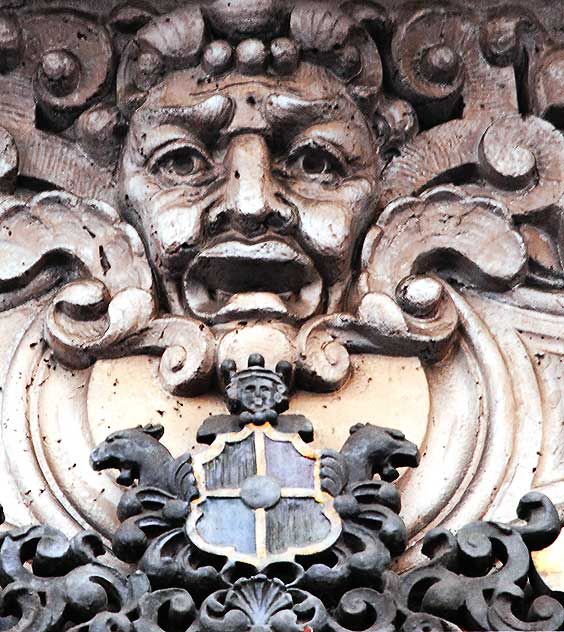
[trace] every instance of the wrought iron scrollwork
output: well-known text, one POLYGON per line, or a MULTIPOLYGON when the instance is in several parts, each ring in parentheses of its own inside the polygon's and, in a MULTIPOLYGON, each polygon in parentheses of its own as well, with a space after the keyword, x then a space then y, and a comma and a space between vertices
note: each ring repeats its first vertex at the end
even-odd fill
POLYGON ((532 564, 531 552, 549 546, 560 533, 559 515, 549 499, 535 491, 523 497, 516 511, 520 521, 512 525, 476 521, 455 533, 439 528, 427 533, 421 550, 430 560, 399 576, 391 565, 406 550, 407 532, 400 515, 401 499, 395 484, 399 467, 417 467, 420 453, 400 432, 368 424, 356 424, 340 451, 311 451, 299 436, 300 418, 278 413, 284 410, 290 374, 281 367, 275 372, 265 369, 263 359, 255 354, 242 372, 227 362, 230 414, 208 419, 204 425, 214 429, 201 434, 211 447, 193 456, 187 453, 175 458, 160 442, 165 429, 159 424, 113 432, 90 455, 93 468, 118 470, 117 482, 127 487, 116 510, 121 524, 113 536, 111 552, 95 532, 83 532, 71 539, 47 525, 12 530, 0 536, 0 629, 22 632, 163 632, 260 630, 264 632, 355 632, 411 632, 429 630, 558 630, 564 628, 564 598, 548 589, 532 564), (129 575, 120 568, 116 557, 134 566, 129 575), (253 517, 254 533, 243 532, 248 516, 253 517), (226 538, 232 554, 225 555, 226 538), (276 522, 280 510, 284 523, 276 522))

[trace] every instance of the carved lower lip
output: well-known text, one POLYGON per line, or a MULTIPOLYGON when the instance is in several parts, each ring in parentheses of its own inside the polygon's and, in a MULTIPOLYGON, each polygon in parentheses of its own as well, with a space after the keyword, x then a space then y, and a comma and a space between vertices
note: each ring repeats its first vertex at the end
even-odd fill
POLYGON ((247 243, 235 240, 222 242, 204 250, 194 259, 186 274, 184 284, 185 299, 190 311, 199 318, 212 323, 226 322, 243 318, 285 318, 291 321, 300 321, 314 314, 321 303, 323 285, 319 274, 310 258, 296 247, 278 240, 267 240, 255 243, 247 243))

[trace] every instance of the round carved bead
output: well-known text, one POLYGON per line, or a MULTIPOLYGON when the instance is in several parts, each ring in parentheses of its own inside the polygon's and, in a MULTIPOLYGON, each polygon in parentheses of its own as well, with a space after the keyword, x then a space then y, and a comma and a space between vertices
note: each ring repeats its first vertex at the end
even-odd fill
POLYGON ((228 70, 232 64, 233 52, 231 45, 226 40, 216 40, 208 45, 205 50, 203 56, 202 64, 205 71, 211 74, 220 74, 228 70))
POLYGON ((515 31, 506 24, 501 24, 495 23, 489 31, 489 43, 491 52, 495 57, 498 62, 502 60, 509 62, 515 58, 518 46, 518 42, 515 31))
POLYGON ((508 145, 507 138, 507 125, 491 125, 481 139, 479 148, 480 162, 483 170, 489 180, 502 189, 516 190, 525 188, 533 182, 537 172, 536 158, 531 149, 525 146, 526 142, 523 138, 523 145, 513 143, 508 145))
POLYGON ((110 164, 117 156, 121 138, 121 116, 119 110, 114 106, 106 104, 97 104, 82 114, 77 121, 77 139, 88 154, 96 159, 101 163, 110 164))
POLYGON ((262 508, 266 509, 274 506, 279 502, 281 495, 281 489, 279 483, 274 479, 270 477, 257 475, 250 478, 246 479, 241 488, 241 498, 248 507, 255 509, 262 508))
POLYGON ((409 314, 420 318, 433 316, 434 315, 443 295, 443 289, 440 282, 428 276, 409 276, 400 282, 396 291, 396 299, 402 309, 409 314))
POLYGON ((6 72, 15 68, 19 61, 21 56, 21 31, 16 21, 12 17, 2 16, 0 19, 0 72, 6 72))
POLYGON ((259 74, 265 69, 267 53, 264 43, 257 39, 248 39, 240 43, 237 47, 236 54, 238 70, 245 74, 259 74))
POLYGON ((85 112, 81 117, 81 126, 83 134, 93 141, 107 135, 107 130, 111 134, 114 128, 117 124, 119 115, 118 111, 110 106, 100 104, 85 112))
POLYGON ((60 49, 45 53, 41 59, 40 66, 41 76, 48 91, 55 96, 63 97, 69 94, 75 90, 78 84, 80 69, 78 61, 72 54, 67 51, 60 49))
POLYGON ((299 51, 295 42, 288 38, 277 38, 272 41, 271 45, 272 65, 275 71, 280 74, 290 74, 295 71, 299 60, 299 51))
POLYGON ((87 581, 81 582, 72 581, 72 576, 68 576, 63 583, 63 593, 69 606, 77 611, 84 613, 88 616, 92 616, 96 613, 102 611, 107 605, 108 601, 107 594, 103 588, 94 582, 87 581))
POLYGON ((456 52, 448 46, 437 45, 430 48, 425 52, 422 58, 421 67, 422 72, 425 77, 432 82, 446 84, 450 83, 455 79, 460 67, 460 59, 456 52))

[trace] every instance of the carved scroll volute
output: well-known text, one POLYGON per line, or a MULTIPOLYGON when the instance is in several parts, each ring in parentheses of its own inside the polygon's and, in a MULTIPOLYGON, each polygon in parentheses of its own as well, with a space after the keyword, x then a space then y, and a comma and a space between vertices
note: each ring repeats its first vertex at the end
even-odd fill
POLYGON ((564 184, 559 175, 564 153, 564 140, 558 130, 550 123, 534 116, 523 117, 516 113, 501 115, 492 121, 485 119, 452 121, 425 132, 404 148, 401 156, 391 164, 384 174, 383 200, 390 201, 402 195, 425 191, 436 181, 455 179, 462 190, 469 194, 497 199, 505 205, 512 216, 520 217, 529 216, 533 218, 544 211, 559 208, 564 191, 564 184))
POLYGON ((122 111, 127 114, 133 112, 145 99, 148 91, 161 80, 167 71, 196 64, 205 41, 205 25, 200 9, 196 6, 179 8, 173 15, 169 14, 153 20, 138 32, 135 39, 126 47, 119 67, 117 79, 117 95, 122 111))
POLYGON ((437 183, 455 182, 468 193, 493 197, 502 201, 513 215, 534 215, 559 204, 564 192, 558 172, 564 155, 561 135, 552 125, 531 115, 538 115, 559 126, 561 119, 558 93, 562 62, 561 47, 554 44, 531 12, 517 7, 495 7, 479 13, 445 5, 398 11, 399 23, 392 40, 390 64, 396 89, 413 103, 424 126, 429 128, 403 147, 398 158, 392 161, 384 173, 382 208, 400 195, 417 195, 437 183))
POLYGON ((108 205, 99 202, 82 200, 71 194, 59 192, 48 192, 37 195, 28 202, 16 197, 5 197, 2 201, 2 226, 3 254, 0 272, 3 308, 15 307, 40 292, 48 290, 62 280, 71 280, 86 272, 88 276, 102 281, 111 297, 125 287, 136 287, 150 294, 153 285, 150 267, 145 259, 143 246, 136 232, 129 226, 121 221, 116 211, 108 205), (49 277, 51 285, 46 284, 49 277))
POLYGON ((564 48, 560 45, 545 43, 542 53, 531 57, 531 68, 528 79, 528 87, 532 110, 539 116, 549 121, 557 127, 562 128, 564 121, 564 101, 562 97, 562 74, 564 70, 564 48))
MULTIPOLYGON (((557 378, 547 394, 520 325, 536 319, 509 311, 532 282, 556 292, 532 290, 528 312, 550 306, 536 321, 560 355, 564 177, 562 48, 540 33, 536 19, 517 7, 386 1, 390 17, 378 3, 247 0, 166 3, 180 7, 171 12, 157 0, 98 6, 69 1, 78 11, 17 6, 0 20, 0 154, 0 310, 17 315, 38 303, 42 310, 10 359, 8 387, 3 389, 2 441, 8 466, 29 514, 70 526, 96 523, 108 538, 117 486, 103 490, 99 470, 119 465, 117 484, 131 486, 117 508, 122 527, 113 538, 114 554, 140 569, 127 578, 95 558, 106 549, 89 533, 70 541, 49 528, 33 527, 5 537, 0 548, 0 628, 42 632, 60 627, 71 632, 195 631, 216 632, 321 632, 563 628, 562 594, 552 597, 531 564, 531 550, 551 544, 560 528, 557 511, 540 493, 524 497, 517 515, 526 525, 472 524, 455 535, 435 526, 458 528, 468 519, 507 510, 524 484, 562 486, 560 462, 535 477, 542 445, 553 450, 544 416, 561 432, 557 378), (350 376, 353 352, 419 357, 430 401, 419 474, 404 473, 397 491, 390 483, 401 467, 418 463, 417 449, 400 433, 357 423, 341 452, 325 451, 311 469, 343 529, 328 548, 296 554, 291 563, 256 567, 209 548, 200 550, 186 522, 209 474, 235 473, 258 466, 240 501, 248 507, 262 495, 259 518, 241 536, 254 538, 258 558, 294 530, 285 514, 267 539, 268 510, 295 496, 277 489, 269 475, 296 473, 279 454, 271 469, 267 431, 312 433, 308 422, 296 414, 281 420, 292 370, 283 360, 294 363, 297 388, 338 390, 350 376), (265 364, 277 364, 288 378, 271 408, 265 383, 244 381, 250 408, 237 408, 236 387, 227 388, 231 414, 210 420, 209 428, 227 427, 226 452, 204 475, 188 452, 176 457, 159 443, 164 427, 154 424, 112 434, 91 454, 96 473, 88 477, 55 455, 88 448, 91 406, 98 405, 88 370, 97 360, 139 354, 159 356, 158 376, 167 393, 179 398, 208 390, 215 373, 236 373, 231 359, 246 355, 253 344, 270 346, 265 364), (297 283, 310 273, 298 251, 243 258, 267 234, 277 246, 292 238, 310 256, 317 226, 327 240, 312 259, 320 269, 312 284, 339 271, 335 290, 320 290, 310 310, 297 316, 254 304, 256 294, 269 294, 270 304, 295 301, 297 283), (263 172, 231 173, 255 192, 268 176, 272 197, 254 207, 260 218, 248 219, 247 198, 236 221, 222 183, 229 142, 254 134, 256 120, 262 125, 246 157, 265 157, 263 172), (138 158, 147 179, 114 169, 126 133, 124 155, 142 114, 148 125, 178 123, 175 140, 153 138, 174 153, 151 161, 155 150, 143 146, 138 158), (360 179, 353 168, 368 156, 376 159, 366 170, 366 204, 355 192, 340 207, 359 223, 340 235, 326 208, 312 215, 314 231, 299 233, 309 220, 301 207, 316 183, 318 198, 330 201, 360 179), (174 162, 178 178, 146 196, 154 205, 146 219, 131 189, 120 192, 123 215, 145 233, 140 237, 113 207, 92 199, 111 200, 116 179, 146 192, 155 166, 167 172, 174 162), (180 217, 193 224, 198 194, 183 186, 199 158, 217 167, 201 212, 198 239, 183 239, 180 217), (202 298, 223 297, 208 313, 198 312, 182 293, 183 257, 211 248, 192 270, 202 298), (169 264, 150 242, 164 209, 160 192, 171 192, 169 264), (273 100, 305 112, 271 133, 273 100), (207 89, 221 116, 198 117, 196 101, 207 89), (327 249, 342 238, 351 254, 334 267, 327 249), (233 234, 245 239, 236 257, 218 245, 233 234), (256 439, 239 452, 231 438, 251 427, 256 439), (251 308, 237 320, 237 299, 219 318, 215 317, 239 293, 251 308), (300 195, 283 200, 284 185, 303 176, 300 195), (45 446, 54 427, 66 437, 58 452, 45 446), (229 276, 264 275, 265 282, 232 277, 225 287, 208 276, 229 276), (309 64, 306 94, 300 95, 300 63, 309 64), (268 91, 275 83, 276 95, 240 95, 255 85, 268 91), (351 112, 340 131, 335 124, 343 111, 337 92, 351 112), (419 540, 430 562, 400 576, 417 564, 419 540), (71 190, 34 196, 27 186, 71 190), (542 285, 540 267, 551 270, 553 286, 542 285), (354 120, 362 121, 362 134, 351 142, 354 120), (55 392, 70 404, 49 408, 55 392), (354 147, 351 152, 332 151, 344 140, 354 147), (315 126, 300 129, 311 111, 315 126), (215 133, 191 137, 198 126, 215 133), (172 296, 160 302, 155 285, 172 296), (294 124, 301 135, 285 139, 294 124), (282 159, 278 139, 290 148, 282 159)), ((230 546, 232 510, 210 519, 224 529, 230 546)), ((233 488, 221 485, 217 507, 236 500, 233 488)), ((294 534, 323 526, 304 517, 294 534)), ((298 478, 296 506, 309 497, 298 478)))
POLYGON ((20 22, 26 66, 23 72, 33 72, 34 89, 38 107, 48 126, 55 130, 65 129, 85 109, 108 90, 113 66, 113 52, 111 39, 107 30, 94 21, 70 12, 58 11, 22 17, 20 22))
POLYGON ((161 356, 159 373, 165 389, 178 394, 190 394, 206 388, 213 373, 214 343, 213 335, 204 325, 187 318, 157 318, 157 305, 151 270, 140 238, 132 227, 121 220, 114 209, 104 203, 82 200, 69 194, 55 192, 40 194, 26 203, 14 197, 7 197, 0 208, 3 256, 0 271, 0 304, 3 309, 9 309, 52 290, 60 284, 66 284, 54 297, 46 310, 44 331, 46 341, 63 364, 75 368, 89 367, 97 358, 116 357, 136 353, 145 353, 161 356))
POLYGON ((510 213, 502 204, 492 199, 466 196, 464 192, 454 187, 438 187, 416 198, 400 198, 386 208, 366 238, 361 259, 361 273, 349 297, 351 313, 316 318, 303 326, 298 337, 299 369, 309 385, 321 390, 338 388, 349 375, 350 365, 347 349, 418 356, 428 361, 435 361, 444 356, 452 341, 458 326, 457 310, 448 293, 443 289, 444 281, 431 273, 440 272, 446 279, 479 288, 500 291, 514 287, 523 280, 526 271, 527 255, 523 238, 513 226, 510 213))
POLYGON ((518 284, 523 278, 526 262, 526 252, 522 238, 512 225, 511 214, 499 203, 492 199, 466 196, 454 187, 440 187, 428 191, 418 198, 403 198, 389 205, 379 218, 365 244, 362 259, 362 272, 359 283, 362 293, 378 291, 393 295, 399 292, 399 299, 405 301, 409 296, 401 291, 400 282, 410 275, 434 270, 439 263, 446 276, 461 283, 494 290, 505 290, 518 284))
POLYGON ((510 216, 505 208, 492 199, 467 197, 454 187, 441 187, 429 191, 418 198, 400 199, 388 206, 375 225, 365 243, 362 259, 362 271, 355 290, 360 312, 367 309, 367 302, 375 293, 393 297, 401 308, 409 330, 414 337, 427 336, 434 341, 439 357, 444 351, 458 323, 457 311, 448 293, 443 288, 444 281, 432 274, 438 272, 446 279, 468 285, 498 291, 513 287, 523 279, 526 267, 526 250, 521 235, 513 229, 510 216))
POLYGON ((560 176, 562 161, 564 157, 564 140, 558 130, 550 123, 535 117, 523 118, 515 114, 500 117, 492 123, 481 137, 478 148, 479 168, 493 188, 493 195, 507 206, 513 216, 533 215, 549 208, 559 206, 564 192, 564 184, 560 176))
POLYGON ((472 522, 454 532, 441 527, 430 530, 421 548, 428 559, 402 575, 390 564, 403 558, 407 541, 398 489, 392 484, 402 467, 418 467, 419 451, 400 431, 368 424, 355 424, 340 450, 311 451, 296 431, 310 436, 309 422, 299 415, 282 415, 287 405, 288 364, 275 373, 264 368, 264 357, 253 353, 248 368, 238 371, 232 360, 224 365, 232 390, 228 395, 229 415, 209 416, 201 428, 211 446, 193 457, 188 451, 175 458, 160 442, 165 427, 155 423, 113 432, 90 453, 94 470, 118 470, 117 482, 124 488, 117 511, 121 525, 113 532, 111 551, 135 571, 121 572, 96 533, 84 531, 71 538, 50 526, 34 526, 6 532, 0 551, 0 585, 4 602, 0 623, 29 623, 28 632, 46 632, 59 628, 79 632, 153 630, 228 632, 243 629, 264 632, 316 630, 382 632, 486 630, 557 630, 564 624, 564 610, 559 595, 544 584, 531 560, 531 553, 552 544, 560 531, 559 514, 546 496, 535 491, 523 496, 516 511, 520 523, 472 522), (307 467, 314 487, 280 487, 313 461, 316 469, 307 467), (317 529, 320 505, 337 530, 329 537, 317 529), (297 500, 290 515, 276 510, 289 500, 297 500), (265 546, 257 546, 252 536, 264 533, 265 546), (198 514, 211 526, 198 531, 198 514), (224 533, 233 544, 226 556, 224 533), (231 486, 207 488, 227 480, 231 486), (255 519, 249 540, 249 517, 255 519), (258 517, 267 510, 267 521, 258 517))
POLYGON ((423 9, 409 16, 405 21, 401 22, 392 41, 392 62, 397 69, 395 79, 398 91, 412 103, 423 106, 419 111, 424 117, 443 116, 445 121, 452 116, 461 96, 466 76, 464 61, 461 56, 468 53, 468 39, 472 37, 468 24, 457 14, 446 9, 428 10, 423 9), (427 103, 432 103, 430 107, 423 107, 427 103), (455 49, 454 42, 458 44, 455 49))
MULTIPOLYGON (((513 68, 502 62, 502 57, 498 57, 499 63, 497 68, 493 69, 480 49, 480 36, 479 19, 469 7, 462 8, 444 4, 421 8, 415 11, 399 9, 399 22, 392 39, 390 63, 393 80, 398 93, 414 105, 421 121, 427 128, 461 116, 465 117, 491 115, 501 108, 511 110, 516 107, 516 96, 514 88, 513 68)), ((487 35, 482 39, 490 41, 487 35)))
MULTIPOLYGON (((50 11, 13 12, 6 8, 0 16, 0 88, 4 97, 2 103, 2 124, 12 135, 18 145, 20 175, 51 184, 51 187, 113 203, 113 182, 109 163, 115 159, 120 133, 114 118, 101 116, 99 108, 92 117, 86 113, 110 93, 114 67, 113 44, 109 33, 100 20, 81 12, 58 8, 50 11), (89 149, 93 135, 105 146, 91 153, 89 149), (74 129, 77 119, 82 113, 86 118, 74 129)), ((105 111, 116 111, 110 103, 98 106, 105 111)))

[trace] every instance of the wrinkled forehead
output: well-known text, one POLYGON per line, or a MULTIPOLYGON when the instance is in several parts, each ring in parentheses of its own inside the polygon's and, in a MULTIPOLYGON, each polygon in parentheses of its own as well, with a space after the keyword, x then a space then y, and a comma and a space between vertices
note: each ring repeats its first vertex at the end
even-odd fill
POLYGON ((372 134, 363 114, 347 93, 342 83, 320 67, 305 63, 300 65, 299 70, 290 77, 269 76, 251 77, 235 73, 223 78, 209 82, 190 70, 178 71, 167 76, 164 81, 152 90, 144 103, 132 117, 131 133, 138 136, 145 134, 153 128, 165 125, 180 125, 188 127, 205 141, 207 137, 219 134, 226 137, 243 132, 255 132, 274 137, 290 134, 294 135, 304 128, 331 123, 337 124, 336 133, 353 134, 362 140, 363 150, 373 153, 372 134))
POLYGON ((168 75, 163 82, 153 89, 145 102, 145 107, 165 106, 173 106, 177 104, 193 104, 210 95, 220 93, 229 93, 236 94, 239 90, 245 92, 254 86, 270 92, 282 90, 308 100, 338 97, 346 93, 344 85, 322 67, 308 63, 303 63, 289 76, 271 75, 265 74, 249 76, 234 71, 223 77, 211 77, 200 73, 198 69, 179 71, 168 75))

